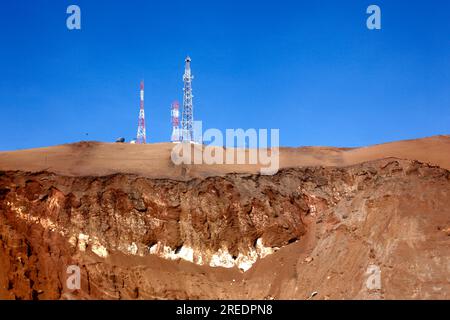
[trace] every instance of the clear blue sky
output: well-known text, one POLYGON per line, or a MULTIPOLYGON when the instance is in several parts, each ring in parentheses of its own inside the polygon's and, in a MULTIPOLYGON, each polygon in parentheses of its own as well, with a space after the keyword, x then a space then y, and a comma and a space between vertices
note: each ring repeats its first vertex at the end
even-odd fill
POLYGON ((84 0, 29 0, 25 1, 3 1, 0 6, 0 151, 53 145, 84 140, 112 141, 121 136, 130 139, 136 135, 139 100, 139 80, 145 78, 147 132, 150 142, 168 141, 170 137, 170 104, 175 99, 182 100, 182 76, 185 56, 190 55, 192 59, 195 119, 204 121, 204 128, 280 128, 281 145, 289 146, 312 145, 358 146, 433 135, 450 134, 450 0, 396 1, 331 0, 325 1, 210 0, 206 1, 84 0), (366 28, 366 7, 371 4, 380 5, 382 12, 382 31, 371 31, 366 28), (71 4, 80 5, 82 14, 81 31, 69 31, 66 27, 66 7, 71 4))

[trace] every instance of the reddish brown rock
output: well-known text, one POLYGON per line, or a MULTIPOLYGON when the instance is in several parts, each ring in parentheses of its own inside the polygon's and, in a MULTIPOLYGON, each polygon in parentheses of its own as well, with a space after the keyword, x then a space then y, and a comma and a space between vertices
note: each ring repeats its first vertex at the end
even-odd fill
POLYGON ((450 292, 448 274, 450 243, 446 232, 436 232, 436 227, 450 224, 450 174, 447 170, 413 161, 386 159, 348 167, 285 168, 273 176, 237 174, 180 181, 147 178, 122 174, 99 177, 64 176, 46 172, 30 173, 18 171, 0 172, 0 299, 77 299, 81 298, 132 299, 176 298, 183 299, 217 298, 230 299, 251 298, 304 299, 314 292, 321 292, 314 298, 437 298, 448 299, 450 292), (236 267, 229 269, 196 264, 181 260, 167 260, 149 253, 149 249, 159 243, 178 254, 187 247, 205 255, 203 263, 225 247, 233 259, 249 254, 261 245, 279 250, 259 260, 244 274, 236 267), (366 272, 369 265, 377 265, 382 271, 382 288, 376 292, 366 287, 366 272), (82 279, 80 290, 71 291, 66 287, 67 267, 73 264, 80 266, 82 279))

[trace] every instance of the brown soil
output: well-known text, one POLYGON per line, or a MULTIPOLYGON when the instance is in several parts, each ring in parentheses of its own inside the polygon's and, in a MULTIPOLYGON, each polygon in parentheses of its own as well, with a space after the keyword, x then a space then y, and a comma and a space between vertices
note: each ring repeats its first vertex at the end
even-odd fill
MULTIPOLYGON (((104 176, 118 173, 125 174, 133 174, 149 178, 192 179, 190 178, 224 175, 228 173, 258 173, 262 166, 256 165, 200 165, 176 166, 172 163, 170 154, 174 144, 170 143, 165 143, 142 145, 89 142, 78 143, 42 148, 9 152, 0 152, 0 170, 16 170, 30 172, 47 171, 66 176, 104 176)), ((280 168, 316 166, 347 166, 389 157, 414 160, 439 166, 450 170, 450 136, 437 136, 429 138, 396 142, 355 149, 343 148, 319 147, 280 148, 280 168)))
POLYGON ((0 299, 269 299, 306 299, 317 292, 313 299, 450 299, 450 138, 442 136, 420 140, 406 141, 357 149, 315 148, 281 149, 282 170, 273 176, 260 176, 255 166, 192 166, 183 172, 170 164, 169 154, 171 145, 165 144, 143 146, 88 143, 14 152, 0 153, 0 287, 0 299), (170 260, 148 253, 158 242, 175 252, 184 246, 202 254, 203 262, 208 261, 219 249, 226 248, 234 259, 256 249, 258 238, 268 248, 279 248, 276 252, 256 261, 246 273, 238 268, 212 267, 182 260, 170 260), (67 266, 75 264, 81 268, 81 290, 69 290, 66 285, 67 266), (381 270, 381 287, 373 290, 367 286, 368 269, 373 264, 381 270), (85 244, 79 234, 90 236, 85 244), (100 247, 108 253, 102 257, 100 247))

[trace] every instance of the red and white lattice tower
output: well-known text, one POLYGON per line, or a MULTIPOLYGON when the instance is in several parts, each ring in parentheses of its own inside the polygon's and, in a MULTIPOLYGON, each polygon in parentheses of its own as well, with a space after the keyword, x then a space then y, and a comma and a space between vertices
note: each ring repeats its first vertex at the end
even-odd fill
POLYGON ((136 143, 139 144, 145 144, 146 142, 146 131, 145 122, 144 101, 144 81, 141 81, 140 88, 140 107, 138 124, 137 135, 136 143))
POLYGON ((171 106, 171 112, 172 126, 173 128, 171 137, 171 141, 174 142, 179 142, 181 137, 180 138, 179 118, 179 113, 180 115, 179 108, 179 103, 178 101, 174 101, 171 106))

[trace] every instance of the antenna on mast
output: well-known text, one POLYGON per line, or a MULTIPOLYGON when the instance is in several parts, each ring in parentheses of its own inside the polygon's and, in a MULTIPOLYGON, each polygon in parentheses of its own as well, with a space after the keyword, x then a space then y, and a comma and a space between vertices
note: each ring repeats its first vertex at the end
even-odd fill
POLYGON ((145 122, 144 101, 144 81, 141 81, 140 88, 140 107, 138 123, 137 136, 136 143, 139 144, 146 144, 146 129, 145 122))
POLYGON ((182 120, 181 125, 182 135, 181 139, 184 141, 192 142, 194 138, 193 135, 193 106, 192 83, 193 77, 191 73, 191 69, 190 64, 192 59, 188 56, 185 60, 185 72, 183 76, 184 85, 183 92, 184 92, 183 97, 183 107, 182 120))

